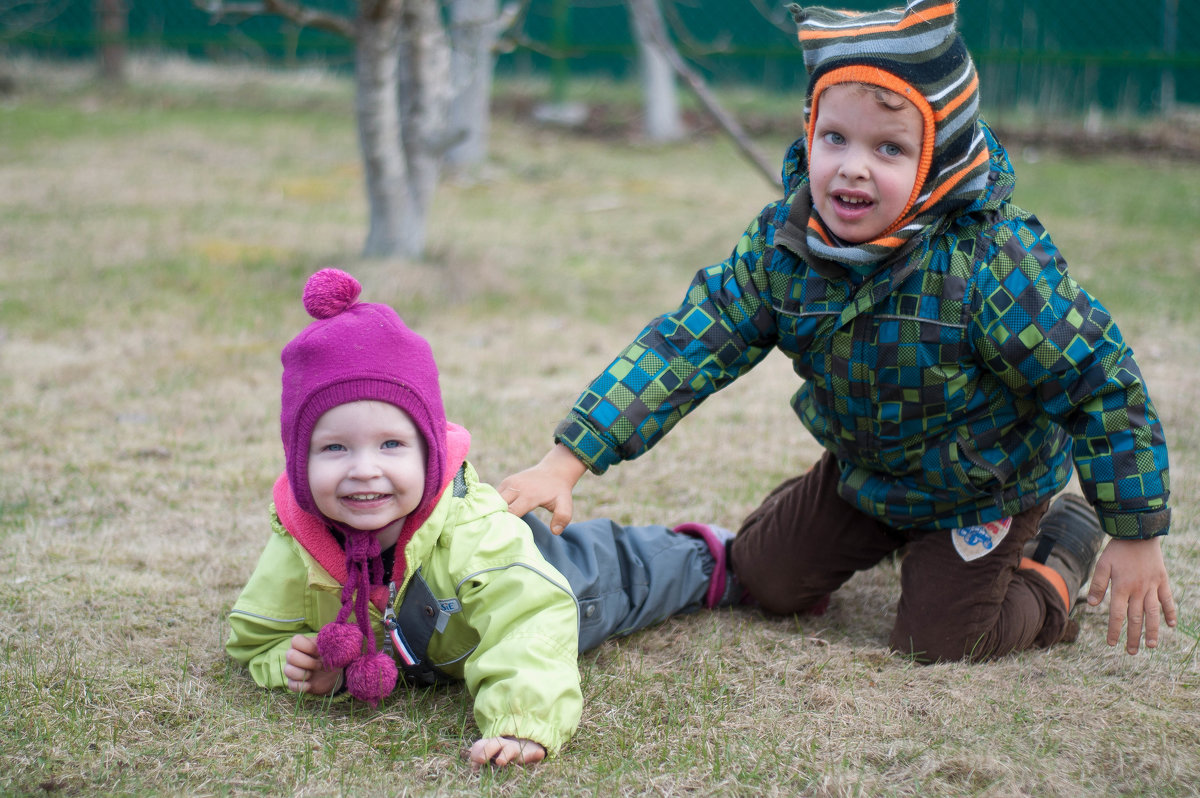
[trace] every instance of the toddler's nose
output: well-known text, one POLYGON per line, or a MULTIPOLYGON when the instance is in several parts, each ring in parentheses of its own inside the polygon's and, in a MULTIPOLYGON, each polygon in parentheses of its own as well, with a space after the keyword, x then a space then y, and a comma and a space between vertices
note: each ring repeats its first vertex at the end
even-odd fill
POLYGON ((367 479, 379 475, 381 471, 375 457, 370 453, 362 453, 357 455, 352 459, 350 469, 350 476, 357 479, 367 479))

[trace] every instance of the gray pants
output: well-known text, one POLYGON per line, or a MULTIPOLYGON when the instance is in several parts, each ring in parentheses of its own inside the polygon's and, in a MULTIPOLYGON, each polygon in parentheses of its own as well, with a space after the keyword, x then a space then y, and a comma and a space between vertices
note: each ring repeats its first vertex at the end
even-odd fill
POLYGON ((627 635, 674 615, 698 610, 710 583, 715 561, 704 540, 676 532, 665 526, 622 526, 605 518, 569 524, 561 535, 554 535, 543 521, 531 513, 524 517, 543 556, 566 577, 578 600, 580 615, 579 652, 590 650, 610 637, 627 635))

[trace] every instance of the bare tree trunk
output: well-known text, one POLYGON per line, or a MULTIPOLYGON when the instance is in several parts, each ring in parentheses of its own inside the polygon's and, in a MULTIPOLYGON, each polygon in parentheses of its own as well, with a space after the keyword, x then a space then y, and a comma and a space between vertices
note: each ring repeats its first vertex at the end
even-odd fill
POLYGON ((462 137, 447 151, 446 163, 456 169, 481 163, 486 157, 490 130, 490 101, 495 57, 493 52, 499 31, 495 29, 500 8, 498 0, 450 0, 451 35, 453 43, 451 62, 451 78, 455 96, 450 112, 450 130, 462 137))
POLYGON ((355 80, 356 86, 356 116, 369 208, 369 228, 363 252, 366 256, 406 255, 419 254, 420 248, 409 243, 404 220, 409 217, 411 201, 406 188, 409 177, 405 160, 401 151, 401 125, 399 99, 399 78, 402 0, 381 0, 375 3, 362 2, 355 26, 356 52, 355 80))
POLYGON ((658 0, 627 0, 635 39, 637 43, 644 104, 645 134, 650 140, 662 142, 679 140, 683 135, 684 131, 679 104, 674 70, 660 47, 655 45, 659 41, 667 42, 667 34, 658 0))
POLYGON ((101 79, 107 82, 120 83, 125 81, 126 41, 128 30, 127 8, 124 0, 98 0, 96 11, 97 25, 100 36, 99 59, 99 74, 101 79))
POLYGON ((305 5, 297 0, 244 0, 227 3, 222 0, 192 0, 214 19, 274 14, 302 26, 321 29, 352 39, 355 44, 355 113, 369 209, 369 227, 362 254, 369 257, 420 257, 424 252, 429 211, 438 182, 442 159, 455 139, 449 134, 448 115, 454 91, 450 73, 451 51, 442 17, 442 0, 359 0, 355 19, 305 5))
POLYGON ((442 159, 454 139, 449 130, 448 114, 453 94, 450 73, 450 48, 441 16, 441 6, 438 0, 407 0, 402 16, 398 91, 401 119, 399 145, 406 160, 408 171, 407 191, 409 196, 408 211, 402 221, 408 245, 414 250, 403 254, 418 254, 424 250, 428 216, 440 174, 442 159))

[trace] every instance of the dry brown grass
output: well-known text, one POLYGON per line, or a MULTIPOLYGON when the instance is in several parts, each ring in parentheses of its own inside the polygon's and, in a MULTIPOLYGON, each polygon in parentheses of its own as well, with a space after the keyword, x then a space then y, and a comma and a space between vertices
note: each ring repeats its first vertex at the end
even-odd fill
MULTIPOLYGON (((362 280, 368 300, 390 302, 435 345, 450 416, 474 430, 473 462, 492 481, 535 460, 576 391, 652 315, 675 303, 694 269, 720 259, 771 191, 723 143, 705 139, 666 150, 604 144, 510 123, 497 126, 494 162, 480 179, 442 187, 428 263, 357 261, 364 212, 345 87, 311 79, 240 75, 233 86, 157 70, 119 96, 29 73, 30 91, 0 110, 0 397, 0 793, 663 795, 1191 795, 1200 792, 1197 625, 1200 549, 1196 546, 1198 325, 1188 304, 1197 292, 1195 231, 1144 221, 1171 281, 1140 265, 1078 266, 1082 275, 1106 285, 1116 270, 1132 271, 1168 305, 1145 313, 1122 286, 1103 296, 1132 333, 1171 439, 1176 521, 1166 549, 1182 621, 1157 650, 1130 657, 1103 644, 1105 608, 1084 612, 1080 642, 983 666, 915 666, 885 651, 899 580, 891 564, 852 579, 821 618, 767 619, 745 610, 684 617, 582 657, 586 703, 582 728, 561 758, 530 770, 472 775, 458 754, 475 732, 463 690, 403 694, 379 711, 261 692, 223 656, 224 619, 265 539, 269 485, 282 464, 277 437, 279 348, 305 321, 298 297, 305 275, 324 265, 344 265, 362 280)), ((580 485, 579 515, 666 522, 702 518, 734 527, 771 484, 812 462, 818 453, 786 408, 794 380, 779 357, 714 399, 647 457, 580 485)), ((1065 251, 1103 252, 1122 245, 1122 227, 1064 203, 1033 180, 1041 214, 1065 251)), ((1152 196, 1169 183, 1185 218, 1200 219, 1200 168, 1148 166, 1127 192, 1152 196)), ((1104 171, 1124 163, 1072 164, 1086 192, 1105 193, 1104 171)))

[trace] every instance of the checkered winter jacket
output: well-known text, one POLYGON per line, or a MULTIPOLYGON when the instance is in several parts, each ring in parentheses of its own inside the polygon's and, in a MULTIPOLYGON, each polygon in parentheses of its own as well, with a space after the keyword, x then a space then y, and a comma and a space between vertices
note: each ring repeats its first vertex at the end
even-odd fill
POLYGON ((871 276, 863 278, 808 255, 804 237, 810 202, 802 142, 794 144, 784 164, 785 198, 768 205, 747 228, 728 260, 697 273, 680 308, 654 320, 586 389, 554 435, 596 473, 649 449, 694 407, 778 349, 790 358, 803 383, 791 401, 797 417, 842 466, 841 495, 853 505, 899 529, 960 527, 995 520, 1030 508, 1066 486, 1074 460, 1085 493, 1097 508, 1106 532, 1118 538, 1144 538, 1166 533, 1170 520, 1168 459, 1163 430, 1132 352, 1105 308, 1070 278, 1065 261, 1036 217, 1009 202, 1016 178, 1006 152, 985 125, 992 166, 987 188, 966 210, 931 227, 871 276))

